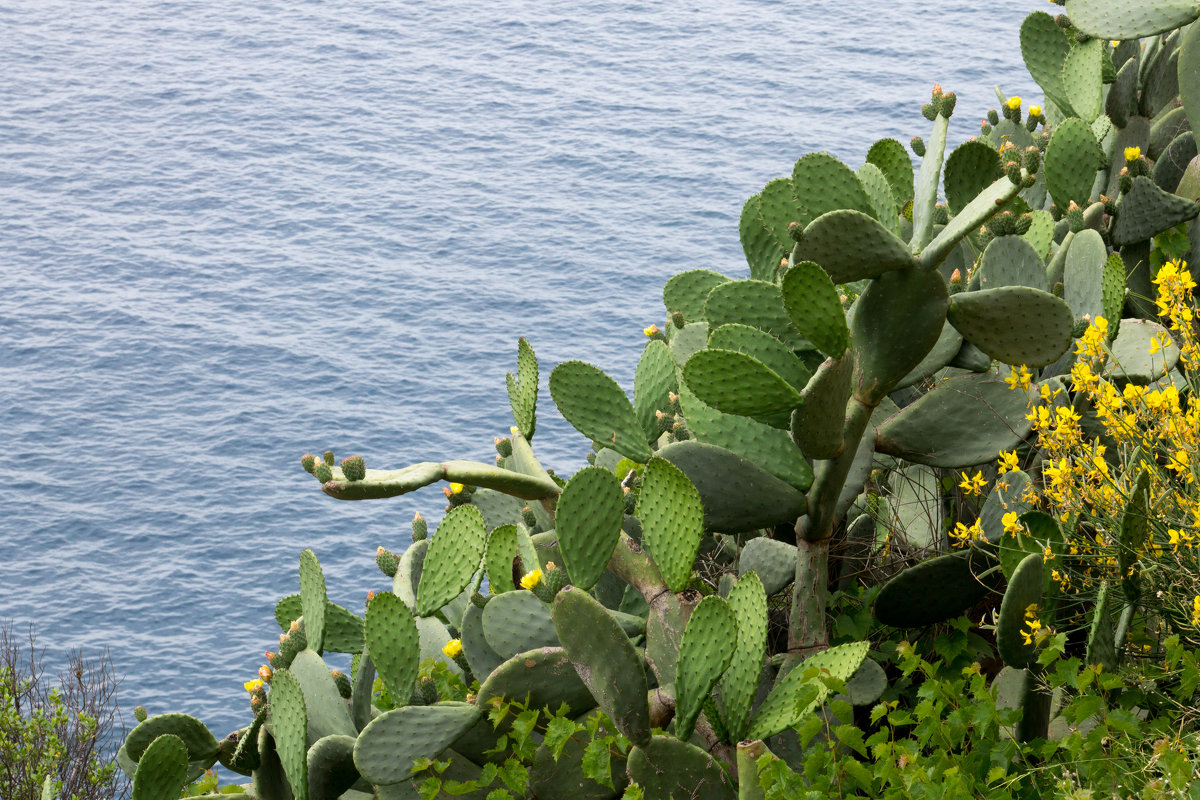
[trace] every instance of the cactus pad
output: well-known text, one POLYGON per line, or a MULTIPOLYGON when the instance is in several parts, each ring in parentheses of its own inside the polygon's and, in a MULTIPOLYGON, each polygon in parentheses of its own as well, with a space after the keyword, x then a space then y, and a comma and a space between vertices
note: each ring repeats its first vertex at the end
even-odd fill
POLYGON ((1063 62, 1061 82, 1065 100, 1069 105, 1072 111, 1088 123, 1094 122, 1101 113, 1103 83, 1102 79, 1104 43, 1095 39, 1077 43, 1067 55, 1063 62))
POLYGON ((575 716, 595 707, 596 703, 562 647, 544 647, 517 654, 494 669, 483 682, 474 703, 483 709, 491 698, 510 698, 526 703, 529 708, 548 708, 555 711, 566 703, 569 715, 575 716))
POLYGON ((1089 228, 1075 234, 1067 251, 1063 277, 1063 298, 1070 308, 1074 319, 1088 318, 1093 319, 1105 315, 1104 290, 1104 273, 1108 252, 1100 234, 1089 228))
POLYGON ((851 394, 854 364, 853 353, 848 351, 839 359, 828 359, 821 365, 803 392, 804 406, 793 412, 791 430, 793 440, 809 459, 832 459, 840 455, 844 445, 843 427, 846 414, 846 406, 851 394))
POLYGON ((525 338, 518 339, 517 373, 515 377, 511 372, 506 375, 507 390, 516 426, 527 440, 534 436, 536 425, 536 408, 539 376, 538 363, 533 349, 525 338))
POLYGON ((802 390, 812 376, 810 370, 795 354, 794 350, 766 332, 754 327, 740 324, 726 324, 710 330, 708 348, 736 352, 756 358, 796 390, 802 390))
POLYGON ((777 681, 765 700, 754 712, 746 739, 765 739, 795 725, 823 702, 830 690, 820 679, 823 674, 844 682, 850 680, 860 667, 869 649, 869 643, 864 641, 835 646, 810 656, 777 681))
POLYGON ((152 742, 160 736, 170 734, 181 740, 187 749, 189 762, 206 762, 210 765, 216 761, 219 750, 219 742, 205 725, 190 715, 175 713, 152 716, 139 723, 129 734, 125 741, 123 749, 131 760, 137 763, 152 742))
POLYGON ((657 439, 660 432, 656 413, 670 408, 670 394, 677 390, 676 373, 669 346, 664 341, 654 340, 647 344, 638 362, 635 373, 634 392, 634 410, 641 424, 644 437, 648 442, 657 439))
POLYGON ((267 727, 273 736, 276 751, 289 785, 296 800, 307 800, 307 775, 306 756, 308 744, 307 737, 307 718, 303 690, 298 680, 287 670, 277 670, 272 677, 267 727))
POLYGON ((601 442, 627 457, 639 463, 645 462, 652 454, 633 407, 618 384, 598 368, 581 361, 567 361, 556 366, 550 375, 549 384, 551 395, 559 410, 571 425, 591 440, 601 442))
POLYGON ((770 180, 759 194, 759 212, 762 223, 772 235, 777 246, 784 251, 792 244, 788 229, 790 223, 801 220, 802 212, 797 202, 791 179, 786 177, 770 180))
POLYGON ((1111 617, 1112 594, 1108 581, 1103 581, 1096 594, 1095 608, 1086 646, 1086 663, 1090 665, 1102 665, 1107 672, 1116 670, 1118 663, 1118 654, 1111 617))
POLYGON ((885 584, 875 600, 874 614, 881 623, 906 628, 921 627, 942 622, 960 615, 986 596, 996 583, 995 576, 981 577, 982 573, 993 565, 987 559, 973 551, 948 554, 924 561, 901 572, 885 584))
POLYGON ((1057 25, 1050 14, 1041 11, 1032 13, 1026 17, 1020 28, 1020 40, 1022 56, 1030 74, 1043 90, 1047 98, 1063 107, 1062 65, 1070 49, 1070 42, 1065 31, 1057 25))
POLYGON ((762 673, 767 639, 767 600, 763 586, 756 573, 750 572, 742 575, 728 594, 727 601, 737 621, 737 639, 730 662, 719 682, 716 700, 721 719, 733 740, 742 740, 747 732, 751 708, 762 673))
POLYGON ((310 548, 301 552, 299 572, 300 576, 301 602, 305 625, 305 631, 308 647, 318 652, 322 652, 325 633, 326 588, 322 569, 316 556, 310 548))
POLYGON ((1122 589, 1128 603, 1134 604, 1141 596, 1139 557, 1150 531, 1149 525, 1151 509, 1149 471, 1143 470, 1138 477, 1122 515, 1118 544, 1118 564, 1122 581, 1122 589))
POLYGON ((914 198, 912 161, 904 145, 893 138, 877 140, 868 151, 865 162, 875 165, 882 171, 890 186, 898 207, 902 207, 914 198))
POLYGON ((562 645, 580 677, 602 709, 621 732, 635 744, 647 744, 650 739, 650 728, 646 678, 642 660, 620 627, 608 614, 600 603, 576 587, 565 587, 555 598, 553 605, 553 621, 562 645))
POLYGON ((1178 361, 1180 353, 1178 346, 1163 327, 1155 321, 1136 319, 1122 320, 1116 339, 1111 344, 1111 358, 1105 368, 1105 375, 1115 379, 1122 379, 1138 385, 1149 384, 1167 374, 1178 361), (1156 337, 1160 343, 1168 342, 1152 355, 1150 349, 1156 337))
POLYGON ((1048 289, 1044 262, 1035 249, 1025 238, 1018 236, 1001 236, 994 239, 986 248, 979 272, 979 287, 986 290, 1008 286, 1024 286, 1044 291, 1048 289))
POLYGON ((307 746, 325 736, 334 734, 353 735, 357 733, 347 704, 341 695, 328 666, 314 651, 305 649, 296 656, 288 670, 302 689, 307 723, 307 746))
POLYGON ((172 734, 163 734, 151 742, 139 760, 133 780, 131 800, 174 800, 179 797, 187 782, 188 772, 188 750, 182 740, 172 734))
POLYGON ((756 537, 747 542, 742 549, 738 564, 739 574, 746 578, 750 573, 755 573, 767 597, 781 591, 794 581, 797 558, 797 548, 789 543, 763 537, 756 537))
POLYGON ((1180 98, 1188 119, 1196 121, 1192 123, 1192 129, 1198 145, 1200 147, 1200 27, 1193 25, 1184 34, 1180 43, 1180 55, 1178 65, 1179 89, 1180 98))
POLYGON ((733 611, 724 599, 714 596, 703 598, 693 610, 686 624, 680 647, 675 684, 676 699, 675 736, 685 741, 691 737, 697 719, 713 688, 728 666, 737 646, 738 622, 733 611))
POLYGON ((579 470, 570 480, 560 496, 556 508, 556 529, 560 551, 572 583, 584 589, 591 589, 604 572, 619 538, 624 517, 623 495, 619 479, 610 471, 594 466, 579 470))
POLYGON ((654 458, 647 463, 643 478, 643 484, 637 514, 642 523, 642 542, 649 551, 672 592, 679 592, 686 588, 705 528, 705 514, 700 493, 684 471, 664 458, 654 458))
POLYGON ((709 294, 705 303, 705 317, 711 330, 725 324, 738 323, 758 328, 771 334, 787 345, 802 346, 806 344, 792 323, 785 309, 779 287, 773 283, 755 280, 727 281, 715 287, 709 294))
POLYGON ((838 290, 825 270, 814 261, 798 261, 791 266, 783 277, 781 289, 784 305, 795 327, 820 350, 831 358, 840 358, 849 344, 849 334, 838 290))
POLYGON ((855 173, 847 166, 829 154, 820 152, 803 155, 794 165, 792 177, 792 187, 801 212, 797 219, 806 226, 815 219, 828 212, 847 208, 873 216, 876 209, 855 173))
POLYGON ((1023 286, 1008 286, 954 295, 946 316, 965 339, 993 357, 1007 364, 1040 367, 1052 363, 1068 349, 1072 340, 1073 318, 1070 307, 1050 293, 1023 286))
POLYGON ((722 447, 752 462, 776 477, 799 489, 807 489, 813 478, 811 465, 796 448, 787 432, 748 417, 726 414, 703 403, 684 385, 680 387, 680 404, 690 433, 696 441, 722 447))
POLYGON ((866 706, 871 705, 878 701, 887 687, 888 683, 886 674, 881 666, 871 658, 866 658, 852 677, 846 681, 845 690, 852 704, 856 706, 866 706))
POLYGON ((660 449, 657 454, 681 469, 696 487, 702 501, 705 525, 708 530, 735 533, 773 526, 783 521, 793 521, 807 511, 807 499, 802 492, 742 457, 719 446, 693 441, 671 443, 660 449))
POLYGON ((872 407, 894 388, 895 384, 921 362, 938 341, 945 320, 949 299, 944 280, 935 272, 907 269, 887 273, 872 281, 853 307, 850 329, 852 342, 859 355, 855 372, 855 396, 872 407))
POLYGON ((331 735, 318 740, 310 747, 307 754, 308 770, 308 787, 311 800, 337 800, 357 782, 360 777, 353 760, 355 737, 344 735, 331 735))
POLYGON ((465 505, 451 509, 439 524, 424 560, 417 592, 415 612, 422 616, 429 616, 454 599, 466 588, 480 567, 485 548, 486 532, 482 514, 475 506, 465 505))
MULTIPOLYGON (((706 298, 713 288, 731 280, 726 276, 710 270, 696 269, 676 274, 667 281, 663 290, 663 302, 668 312, 679 312, 683 314, 685 322, 689 323, 704 320, 704 307, 706 298)), ((778 250, 777 246, 772 240, 771 248, 772 256, 778 250)), ((771 272, 778 266, 779 259, 776 255, 771 272)))
POLYGON ((362 776, 374 784, 383 785, 399 783, 409 778, 417 759, 435 757, 440 754, 482 717, 482 712, 472 704, 447 701, 428 706, 408 706, 386 712, 375 719, 360 733, 354 748, 354 762, 362 776))
POLYGON ((1088 36, 1106 40, 1137 39, 1184 26, 1196 19, 1200 12, 1200 7, 1192 0, 1159 0, 1155 3, 1142 0, 1066 0, 1066 12, 1072 24, 1088 36))
POLYGON ((707 349, 695 353, 684 367, 683 376, 689 387, 703 402, 725 413, 769 419, 787 413, 803 403, 799 391, 773 370, 756 358, 735 351, 707 349))
POLYGON ((997 620, 996 639, 998 653, 1007 665, 1017 667, 1029 666, 1036 650, 1035 644, 1025 642, 1022 632, 1029 633, 1026 623, 1026 614, 1033 605, 1035 615, 1043 597, 1043 559, 1041 553, 1027 555, 1013 573, 1006 589, 997 620))
POLYGON ((395 594, 384 592, 376 594, 368 603, 365 628, 365 638, 372 661, 392 697, 401 700, 407 699, 412 693, 419 669, 420 653, 420 640, 418 631, 409 609, 395 594))
POLYGON ((558 640, 548 607, 530 591, 518 590, 493 596, 483 610, 482 620, 485 639, 491 648, 501 657, 507 659, 517 654, 540 647, 558 645, 558 640))
MULTIPOLYGON (((784 250, 775 238, 773 231, 768 230, 761 217, 761 195, 755 194, 745 202, 739 220, 739 235, 745 257, 750 269, 751 276, 758 279, 770 280, 775 273, 784 250)), ((683 310, 673 308, 668 304, 669 310, 683 310)))
POLYGON ((896 236, 900 236, 900 208, 885 175, 879 167, 868 162, 864 164, 855 172, 869 198, 874 210, 873 216, 880 221, 889 232, 896 236))
POLYGON ((1003 174, 995 148, 981 140, 972 140, 963 143, 954 149, 946 162, 943 181, 947 206, 952 214, 958 214, 973 198, 999 178, 1003 174))
POLYGON ((1149 177, 1139 176, 1134 178, 1132 188, 1123 195, 1117 210, 1117 219, 1111 230, 1113 246, 1121 246, 1147 240, 1160 233, 1196 217, 1200 207, 1195 202, 1167 192, 1160 188, 1149 177))
MULTIPOLYGON (((341 606, 326 601, 324 617, 325 623, 324 649, 330 652, 353 653, 361 652, 363 641, 363 619, 341 606)), ((277 604, 275 610, 275 618, 282 631, 286 631, 292 621, 300 618, 303 614, 302 600, 299 594, 285 596, 277 604)))
POLYGON ((738 797, 737 789, 723 767, 709 754, 692 744, 667 736, 656 736, 643 744, 635 747, 629 753, 627 770, 631 778, 643 789, 645 797, 657 800, 734 800, 738 797))
POLYGON ((811 261, 819 264, 836 284, 877 277, 893 270, 902 270, 914 265, 913 258, 904 243, 870 215, 860 211, 845 209, 832 211, 813 220, 805 230, 803 239, 792 249, 792 262, 811 261))
POLYGON ((1033 424, 1025 418, 1029 402, 1036 396, 1033 390, 1012 389, 995 373, 980 373, 959 376, 939 384, 916 401, 880 424, 876 430, 875 445, 877 451, 934 467, 962 467, 985 463, 994 459, 1000 451, 1012 449, 1029 433, 1033 424))

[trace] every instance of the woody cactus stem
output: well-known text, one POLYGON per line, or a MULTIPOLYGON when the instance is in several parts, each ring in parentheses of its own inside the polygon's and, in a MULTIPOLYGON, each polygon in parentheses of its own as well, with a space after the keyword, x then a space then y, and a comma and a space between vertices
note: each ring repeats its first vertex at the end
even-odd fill
POLYGON ((844 429, 844 449, 837 459, 819 464, 810 494, 809 513, 797 522, 797 558, 789 625, 788 653, 784 666, 785 672, 809 655, 828 647, 826 616, 829 544, 835 522, 835 509, 862 437, 867 429, 873 408, 853 396, 848 403, 844 429))

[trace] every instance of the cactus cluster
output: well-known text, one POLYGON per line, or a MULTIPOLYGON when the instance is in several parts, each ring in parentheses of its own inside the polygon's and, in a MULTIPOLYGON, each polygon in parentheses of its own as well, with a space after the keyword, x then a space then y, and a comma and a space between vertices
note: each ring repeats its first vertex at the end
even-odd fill
MULTIPOLYGON (((631 745, 607 786, 586 776, 578 751, 535 754, 531 779, 540 797, 615 797, 633 780, 651 797, 755 797, 744 770, 770 748, 797 767, 804 753, 792 730, 840 691, 857 705, 874 703, 887 681, 864 641, 831 643, 826 608, 830 589, 853 579, 858 561, 896 542, 919 557, 889 575, 874 604, 878 622, 899 627, 931 626, 987 601, 996 612, 996 647, 1026 708, 1017 734, 1024 740, 1046 736, 1052 708, 1037 679, 1037 627, 1060 611, 1060 594, 1044 563, 1066 540, 1057 520, 1030 507, 1023 495, 1042 475, 1028 407, 1043 393, 1068 395, 1076 340, 1097 319, 1107 319, 1113 380, 1142 383, 1171 378, 1178 348, 1147 354, 1165 330, 1155 322, 1150 280, 1167 253, 1161 241, 1196 243, 1200 169, 1190 118, 1200 119, 1200 25, 1200 5, 1066 0, 1066 18, 1032 13, 1021 28, 1021 53, 1046 98, 1041 108, 1004 95, 976 137, 946 152, 955 95, 936 86, 922 112, 932 129, 913 143, 920 169, 894 138, 874 143, 857 171, 824 152, 806 155, 744 203, 738 227, 750 278, 689 269, 664 285, 665 325, 649 327, 630 398, 602 369, 583 361, 560 362, 549 374, 548 389, 558 411, 594 444, 586 465, 564 482, 542 467, 533 450, 539 391, 539 361, 524 338, 507 384, 515 425, 496 445, 496 463, 426 462, 394 470, 367 469, 363 457, 303 456, 326 495, 345 500, 389 498, 444 480, 450 507, 432 536, 420 516, 402 555, 380 547, 376 560, 393 590, 372 595, 362 617, 329 602, 315 554, 300 556, 300 594, 282 600, 276 613, 284 634, 252 723, 221 742, 190 716, 147 717, 127 738, 120 761, 135 778, 135 798, 166 797, 215 761, 251 778, 245 797, 307 800, 414 797, 413 768, 434 759, 451 763, 445 775, 475 778, 510 746, 487 712, 505 697, 590 720, 599 712, 631 745), (988 469, 1003 450, 1023 456, 962 525, 961 548, 951 548, 952 511, 964 512, 950 474, 988 469), (425 658, 479 686, 468 702, 439 700, 416 678, 425 658), (786 640, 772 642, 768 628, 769 597, 786 598, 786 640), (356 654, 353 676, 335 676, 322 659, 326 650, 356 654), (704 581, 698 569, 704 559, 720 560, 720 580, 704 581), (1023 535, 1005 537, 1007 515, 1018 516, 1023 535), (392 704, 379 704, 378 678, 392 704)), ((1148 514, 1143 488, 1125 509, 1120 586, 1103 584, 1095 598, 1086 656, 1114 667, 1139 595, 1136 561, 1148 514)))

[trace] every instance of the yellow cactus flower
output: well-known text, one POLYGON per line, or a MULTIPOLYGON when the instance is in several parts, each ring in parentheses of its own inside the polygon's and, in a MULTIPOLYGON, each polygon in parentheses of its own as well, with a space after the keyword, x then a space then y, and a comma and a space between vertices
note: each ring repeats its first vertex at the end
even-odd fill
POLYGON ((521 579, 520 584, 523 589, 532 590, 542 582, 542 570, 538 568, 527 574, 521 579))
POLYGON ((258 671, 260 678, 263 682, 269 683, 273 676, 273 669, 268 665, 261 665, 258 671))
POLYGON ((460 639, 452 639, 445 644, 441 651, 449 658, 454 659, 462 652, 462 644, 460 639))
POLYGON ((651 337, 658 333, 660 330, 656 324, 652 324, 643 329, 643 332, 647 337, 651 337))
POLYGON ((1141 156, 1141 152, 1140 147, 1135 146, 1125 148, 1124 152, 1124 156, 1127 163, 1134 162, 1138 160, 1141 156))
POLYGON ((1029 115, 1032 117, 1042 117, 1042 107, 1038 105, 1033 105, 1029 107, 1029 115))
POLYGON ((510 433, 511 435, 515 435, 519 433, 520 432, 517 426, 513 425, 515 426, 510 426, 510 433))
POLYGON ((450 493, 456 495, 462 493, 464 489, 464 485, 460 483, 452 482, 450 484, 450 493))
POLYGON ((1022 99, 1018 96, 1011 96, 1006 102, 1006 106, 1011 110, 1016 110, 1020 108, 1022 104, 1022 99))
POLYGON ((264 684, 262 680, 258 679, 255 679, 243 684, 246 691, 252 694, 261 690, 264 684))

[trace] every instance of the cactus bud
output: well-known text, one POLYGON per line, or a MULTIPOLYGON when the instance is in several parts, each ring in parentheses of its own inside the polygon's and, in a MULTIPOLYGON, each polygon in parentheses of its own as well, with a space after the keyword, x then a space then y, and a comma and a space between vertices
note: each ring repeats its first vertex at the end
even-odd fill
POLYGON ((420 680, 416 685, 413 697, 412 705, 432 705, 438 701, 438 696, 436 684, 432 678, 426 677, 420 680))
POLYGON ((270 664, 274 665, 278 658, 277 654, 271 651, 265 651, 264 655, 267 660, 270 664))
POLYGON ((501 456, 506 458, 511 456, 513 451, 511 438, 507 437, 495 437, 494 442, 497 453, 501 456))
POLYGON ((368 590, 366 598, 366 603, 369 604, 373 598, 374 598, 375 594, 374 590, 368 590))
POLYGON ((680 329, 684 327, 686 323, 684 316, 681 311, 673 311, 670 315, 670 319, 672 324, 675 328, 680 329))
POLYGON ((1084 229, 1085 225, 1083 215, 1083 210, 1073 201, 1071 201, 1066 214, 1069 224, 1069 230, 1076 233, 1084 229))
POLYGON ((412 529, 412 537, 414 542, 426 539, 428 535, 428 530, 427 523, 419 512, 415 512, 411 525, 412 529))
POLYGON ((585 458, 586 462, 590 465, 595 465, 596 459, 596 453, 591 451, 590 451, 585 454, 585 458))
POLYGON ((949 215, 948 208, 943 204, 936 204, 933 211, 933 223, 944 225, 949 222, 949 215))
POLYGON ((307 473, 312 474, 316 463, 316 459, 314 455, 310 453, 307 453, 302 456, 301 460, 302 466, 307 473))
POLYGON ((924 157, 926 150, 925 144, 921 137, 913 137, 910 144, 913 152, 919 157, 924 157))
POLYGON ((792 221, 788 223, 787 230, 789 236, 793 241, 798 243, 802 241, 804 236, 804 224, 798 221, 792 221))
POLYGON ((1031 174, 1035 174, 1039 171, 1041 164, 1041 153, 1037 148, 1031 146, 1024 151, 1023 158, 1023 166, 1026 171, 1031 174))
POLYGON ((530 506, 527 505, 522 508, 522 519, 526 526, 532 529, 537 525, 537 517, 530 506))
POLYGON ((490 594, 486 596, 475 590, 470 597, 470 600, 472 604, 481 609, 485 607, 491 596, 490 594))
POLYGON ((378 546, 376 556, 376 563, 380 570, 389 578, 394 578, 399 564, 399 558, 382 546, 378 546))
POLYGON ((346 480, 353 482, 365 479, 365 474, 366 470, 364 458, 360 455, 344 458, 340 465, 346 480))
POLYGON ((326 464, 331 467, 335 464, 335 458, 334 454, 332 450, 326 450, 323 455, 323 459, 326 464))
POLYGON ((633 514, 636 508, 636 499, 631 490, 627 487, 623 487, 623 503, 624 513, 629 514, 633 514))
POLYGON ((651 339, 663 338, 661 331, 656 324, 652 324, 642 329, 645 336, 651 339))
POLYGON ((1022 173, 1020 164, 1014 161, 1010 161, 1005 166, 1004 171, 1007 178, 1015 185, 1020 185, 1022 181, 1022 173))
POLYGON ((332 480, 333 478, 332 468, 326 463, 323 461, 315 464, 313 474, 322 484, 326 483, 332 480))
POLYGON ((1120 191, 1122 194, 1127 193, 1131 190, 1133 183, 1133 177, 1128 174, 1127 170, 1123 170, 1118 182, 1120 191))
POLYGON ((952 115, 956 104, 956 94, 952 92, 949 92, 944 94, 941 100, 940 109, 941 115, 948 118, 952 115))
POLYGON ((273 669, 268 665, 261 665, 258 671, 259 676, 261 680, 268 684, 270 683, 273 677, 273 669))
POLYGON ((1023 214, 1016 217, 1014 221, 1014 233, 1017 235, 1024 235, 1030 230, 1033 220, 1031 214, 1023 214))
POLYGON ((927 103, 922 106, 921 111, 922 115, 929 121, 933 121, 937 118, 938 114, 937 108, 935 107, 933 103, 927 103))
POLYGON ((343 699, 348 699, 352 697, 353 689, 350 679, 342 672, 336 669, 331 671, 331 675, 338 690, 339 694, 343 699))
POLYGON ((992 133, 993 129, 992 125, 987 122, 987 120, 982 120, 980 124, 981 132, 981 136, 988 137, 992 133))
MULTIPOLYGON (((1057 26, 1065 30, 1069 29, 1071 25, 1069 18, 1064 14, 1059 14, 1055 16, 1054 20, 1057 26)), ((1066 1, 1060 2, 1057 0, 1051 0, 1058 5, 1064 5, 1066 1)))
POLYGON ((673 415, 667 414, 660 410, 656 410, 655 414, 659 430, 664 433, 670 431, 673 426, 675 419, 673 415))
POLYGON ((1089 320, 1081 318, 1074 321, 1072 332, 1072 337, 1077 339, 1082 337, 1087 330, 1090 324, 1089 320))
POLYGON ((139 722, 145 721, 148 717, 148 713, 144 706, 139 705, 134 708, 134 713, 135 719, 139 722))
POLYGON ((993 127, 999 124, 1000 119, 999 115, 995 109, 990 109, 987 113, 987 120, 993 127))

